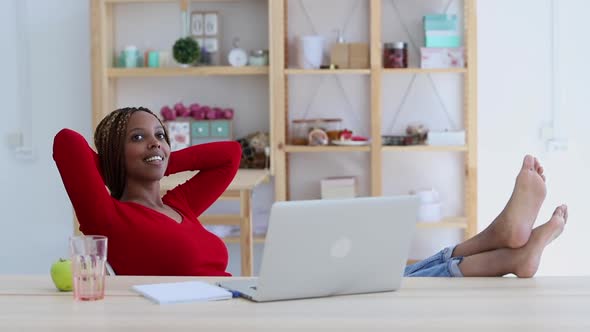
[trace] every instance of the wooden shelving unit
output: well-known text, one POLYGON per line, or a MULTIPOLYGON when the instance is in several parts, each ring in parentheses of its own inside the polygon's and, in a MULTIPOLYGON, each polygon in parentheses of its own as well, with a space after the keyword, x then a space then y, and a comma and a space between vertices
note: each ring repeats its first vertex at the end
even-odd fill
POLYGON ((370 160, 370 196, 379 196, 383 194, 383 174, 382 165, 383 155, 390 153, 422 152, 461 153, 464 157, 465 174, 464 183, 464 217, 451 217, 437 223, 418 223, 418 229, 464 229, 465 239, 475 235, 477 230, 477 89, 476 18, 476 0, 463 0, 464 44, 468 66, 464 68, 436 69, 407 68, 403 69, 385 69, 382 64, 382 5, 384 0, 369 0, 369 21, 370 69, 336 69, 308 70, 287 68, 288 20, 287 0, 277 0, 273 5, 271 16, 280 24, 274 26, 272 41, 274 48, 274 65, 280 68, 281 72, 275 72, 273 103, 275 111, 273 120, 274 134, 272 147, 275 181, 275 194, 277 200, 289 200, 289 155, 297 153, 356 152, 368 152, 370 160), (466 134, 466 146, 433 146, 425 145, 403 146, 383 146, 381 138, 382 132, 382 99, 383 93, 382 78, 398 74, 423 75, 452 74, 461 75, 463 82, 463 121, 466 134), (350 147, 332 146, 314 147, 289 145, 288 133, 289 105, 289 78, 296 75, 364 75, 369 77, 370 85, 370 131, 371 141, 369 145, 350 147))
MULTIPOLYGON (((240 242, 240 237, 238 236, 232 236, 230 237, 224 237, 223 239, 225 243, 230 244, 239 244, 240 242)), ((254 236, 253 239, 253 243, 258 244, 264 243, 265 239, 265 236, 254 236)))
MULTIPOLYGON (((261 67, 247 66, 242 67, 222 66, 211 66, 189 67, 185 68, 177 66, 154 68, 116 68, 111 66, 114 54, 115 42, 115 28, 114 12, 115 6, 122 4, 144 4, 175 3, 179 5, 179 10, 190 8, 189 3, 229 3, 242 1, 247 2, 252 0, 90 0, 91 24, 92 68, 91 72, 92 80, 92 98, 93 128, 95 128, 104 116, 116 108, 117 92, 116 83, 118 79, 127 78, 150 78, 204 76, 264 76, 271 78, 273 69, 268 66, 261 67)), ((266 2, 268 7, 269 20, 272 20, 270 13, 272 0, 260 0, 266 2)), ((272 122, 272 111, 269 110, 269 117, 272 122)), ((272 31, 268 31, 270 44, 272 31)), ((272 110, 272 100, 269 100, 269 105, 272 110)), ((270 130, 272 136, 272 123, 270 130)))
MULTIPOLYGON (((272 89, 272 84, 278 82, 277 70, 273 67, 266 66, 262 67, 248 66, 241 67, 223 66, 215 66, 185 67, 174 66, 155 68, 116 68, 112 66, 116 41, 116 31, 115 16, 116 6, 123 4, 145 4, 150 5, 164 3, 178 4, 178 12, 187 11, 192 3, 204 2, 207 6, 213 3, 231 3, 240 1, 247 2, 252 0, 98 0, 90 0, 91 24, 91 40, 92 113, 93 129, 109 113, 117 108, 118 90, 117 86, 120 79, 131 78, 138 80, 149 78, 226 76, 234 78, 257 76, 267 77, 268 89, 272 89)), ((220 199, 240 200, 240 214, 208 215, 200 217, 201 223, 209 225, 225 225, 240 226, 240 236, 225 239, 226 243, 240 243, 242 275, 247 276, 252 275, 252 244, 262 242, 264 237, 252 236, 251 210, 250 205, 252 188, 239 188, 242 184, 238 184, 234 191, 226 191, 220 199)), ((267 33, 268 38, 269 48, 273 49, 271 37, 273 33, 271 28, 275 19, 270 15, 274 0, 256 0, 264 1, 269 19, 267 33)), ((270 135, 273 136, 273 110, 274 106, 272 97, 268 97, 268 114, 270 135)), ((252 177, 260 178, 259 174, 245 169, 245 173, 252 173, 251 177, 246 174, 247 183, 251 183, 252 177)), ((187 179, 181 179, 170 184, 171 188, 187 179)), ((264 178, 268 177, 266 170, 259 170, 265 173, 264 178)), ((234 182, 240 177, 239 173, 234 182)))
MULTIPOLYGON (((455 69, 424 69, 418 68, 396 69, 385 69, 382 65, 382 7, 384 0, 363 0, 369 3, 369 31, 370 67, 365 69, 307 70, 288 68, 287 53, 288 23, 287 0, 264 0, 268 7, 270 67, 245 67, 237 68, 222 66, 183 68, 179 67, 157 68, 114 68, 110 66, 114 52, 114 20, 113 7, 118 4, 141 3, 178 3, 180 8, 186 8, 189 3, 207 2, 212 3, 221 3, 251 0, 91 0, 91 10, 93 14, 91 27, 92 45, 92 73, 93 125, 96 126, 103 117, 115 108, 115 101, 117 96, 116 81, 122 78, 146 78, 200 76, 227 76, 234 77, 260 75, 268 77, 271 154, 271 173, 275 178, 275 201, 289 200, 289 155, 304 153, 367 153, 369 164, 370 196, 379 196, 383 195, 383 155, 395 153, 423 152, 462 153, 465 167, 464 190, 465 195, 463 216, 446 219, 438 223, 418 223, 418 229, 464 229, 466 238, 473 236, 477 230, 477 87, 476 0, 463 0, 464 43, 468 67, 455 69), (460 75, 463 82, 463 122, 466 133, 466 146, 383 146, 381 141, 382 129, 382 117, 383 77, 402 75, 437 75, 441 74, 460 75), (371 144, 364 146, 330 146, 314 147, 289 145, 288 135, 289 103, 289 78, 300 76, 318 76, 322 75, 360 76, 369 80, 370 108, 365 114, 369 117, 371 144)), ((262 242, 264 237, 255 237, 254 242, 262 242)), ((227 237, 226 242, 232 243, 232 239, 227 237)))

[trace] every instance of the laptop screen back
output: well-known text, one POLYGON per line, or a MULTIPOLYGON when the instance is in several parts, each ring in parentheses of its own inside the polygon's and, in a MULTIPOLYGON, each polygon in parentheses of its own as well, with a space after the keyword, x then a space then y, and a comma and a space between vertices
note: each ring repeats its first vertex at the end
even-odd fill
POLYGON ((417 198, 413 196, 393 196, 391 197, 372 197, 338 200, 324 200, 277 202, 272 206, 269 226, 256 293, 256 301, 263 301, 385 291, 391 291, 399 288, 415 227, 418 204, 417 198))

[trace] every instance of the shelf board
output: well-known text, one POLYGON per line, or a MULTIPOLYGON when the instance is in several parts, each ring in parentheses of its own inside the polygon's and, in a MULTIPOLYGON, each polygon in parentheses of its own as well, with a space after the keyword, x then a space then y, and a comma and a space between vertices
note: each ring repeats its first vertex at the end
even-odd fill
POLYGON ((287 145, 284 147, 284 151, 289 153, 324 152, 370 152, 370 146, 314 146, 292 145, 287 145))
POLYGON ((431 223, 427 222, 417 222, 417 229, 466 229, 467 225, 467 218, 463 217, 448 217, 439 222, 435 222, 431 223))
POLYGON ((441 146, 419 145, 413 145, 409 146, 383 146, 382 151, 386 152, 386 151, 409 152, 448 152, 446 151, 454 152, 452 151, 460 152, 464 152, 468 150, 466 146, 441 146))
POLYGON ((270 72, 268 66, 262 67, 246 66, 242 67, 220 66, 203 66, 201 67, 193 67, 185 68, 179 67, 143 68, 111 68, 107 69, 107 76, 110 78, 133 77, 159 77, 182 76, 203 76, 226 75, 233 75, 237 76, 242 75, 266 75, 270 72))
POLYGON ((411 73, 417 74, 438 73, 467 73, 467 68, 451 68, 433 69, 411 68, 383 68, 383 73, 390 74, 397 74, 402 73, 406 74, 411 73))
POLYGON ((340 75, 353 74, 368 75, 371 73, 370 69, 310 69, 285 69, 285 74, 294 75, 340 75))
MULTIPOLYGON (((225 237, 221 239, 227 244, 239 244, 240 242, 240 237, 238 236, 228 236, 230 237, 225 237)), ((264 243, 265 241, 265 235, 255 235, 257 236, 253 236, 253 243, 264 243)))

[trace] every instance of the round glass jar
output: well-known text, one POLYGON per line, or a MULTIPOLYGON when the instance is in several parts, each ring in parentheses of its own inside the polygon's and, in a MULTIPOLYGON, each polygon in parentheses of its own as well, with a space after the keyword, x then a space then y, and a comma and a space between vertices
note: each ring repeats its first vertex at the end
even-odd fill
POLYGON ((308 134, 310 130, 309 128, 309 124, 308 120, 298 119, 292 121, 290 137, 290 144, 295 145, 308 145, 308 134))
POLYGON ((250 52, 248 60, 248 64, 251 66, 266 66, 269 64, 268 55, 268 51, 266 50, 254 50, 250 52))
POLYGON ((294 145, 310 145, 309 134, 315 130, 321 130, 327 135, 327 141, 322 144, 314 143, 314 145, 320 145, 327 144, 333 140, 338 140, 340 132, 342 119, 336 118, 319 118, 315 119, 296 119, 292 120, 292 123, 290 139, 290 143, 294 145))
POLYGON ((323 119, 318 119, 315 124, 316 127, 320 128, 325 131, 327 135, 330 142, 335 140, 339 140, 339 136, 341 131, 341 127, 342 119, 338 118, 325 118, 323 119))
POLYGON ((385 68, 408 68, 408 44, 405 42, 396 42, 392 43, 385 43, 383 50, 383 63, 385 68))

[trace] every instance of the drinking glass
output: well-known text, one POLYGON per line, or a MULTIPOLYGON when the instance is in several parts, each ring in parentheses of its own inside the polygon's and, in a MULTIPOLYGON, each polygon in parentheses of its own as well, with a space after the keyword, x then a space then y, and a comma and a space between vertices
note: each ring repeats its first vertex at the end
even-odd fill
POLYGON ((105 264, 107 260, 107 237, 96 235, 87 235, 85 236, 76 236, 70 238, 70 244, 72 267, 74 290, 74 299, 81 301, 92 301, 104 299, 105 275, 105 264))

